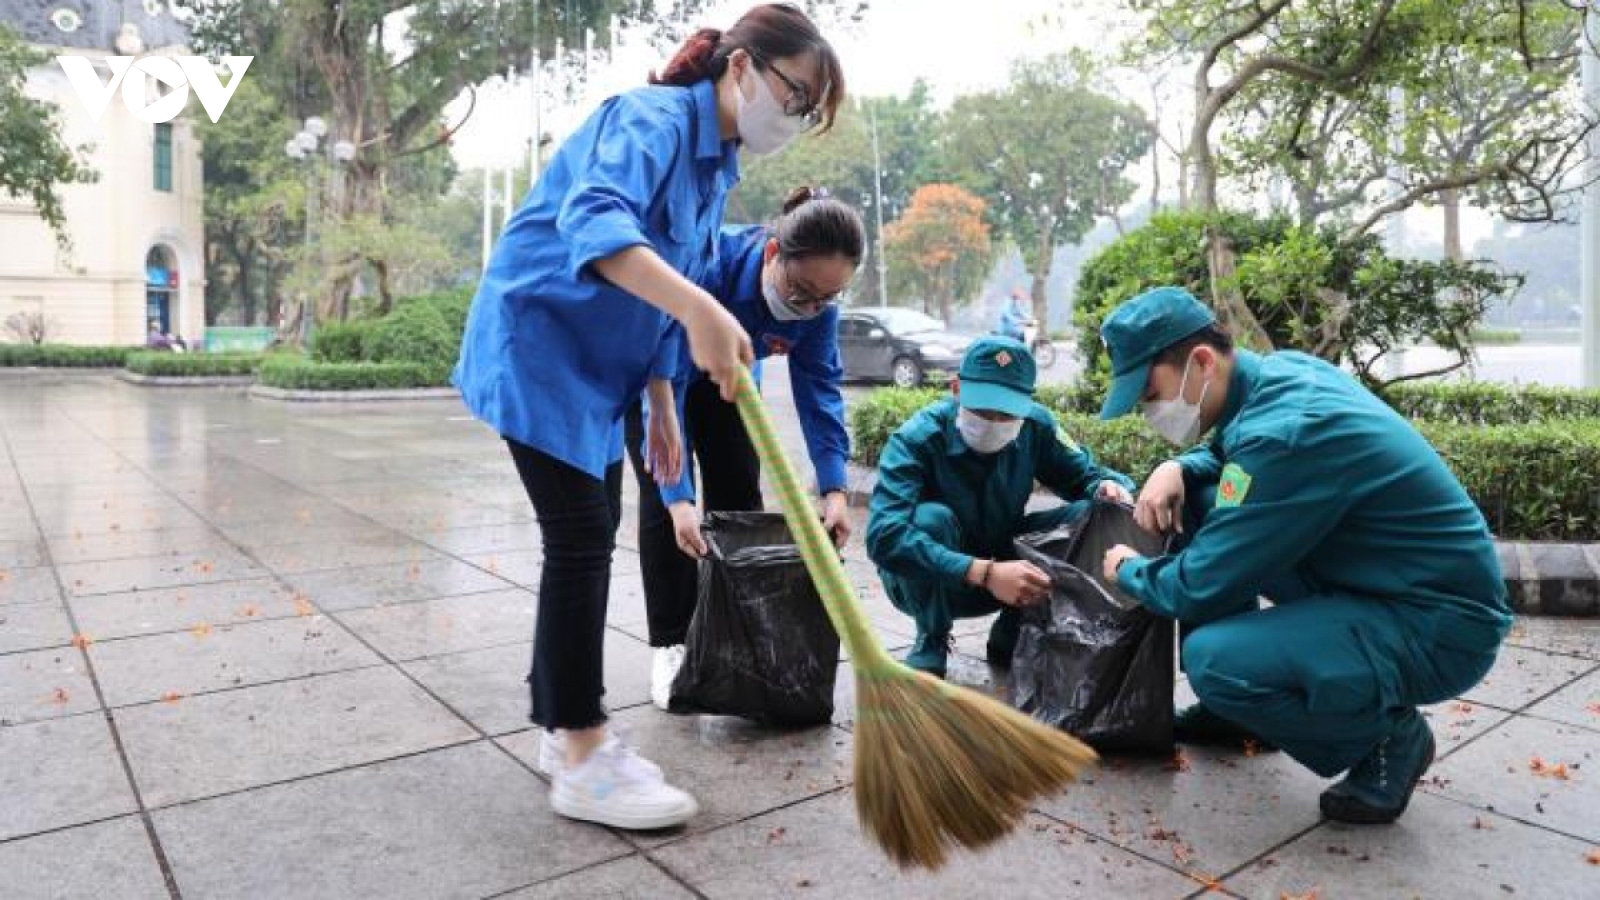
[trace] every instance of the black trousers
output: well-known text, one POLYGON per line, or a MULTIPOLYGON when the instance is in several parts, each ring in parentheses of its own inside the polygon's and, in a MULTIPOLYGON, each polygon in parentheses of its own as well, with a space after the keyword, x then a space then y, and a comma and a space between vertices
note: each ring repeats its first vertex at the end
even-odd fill
MULTIPOLYGON (((625 442, 639 485, 639 543, 650 643, 654 648, 683 644, 697 601, 698 563, 677 547, 670 515, 661 499, 658 487, 643 465, 644 424, 640 410, 634 404, 625 418, 625 442)), ((714 382, 700 378, 687 389, 682 425, 687 436, 684 465, 689 468, 699 461, 699 495, 706 511, 757 511, 763 509, 758 458, 735 405, 722 400, 714 382)))
POLYGON ((540 526, 543 553, 531 667, 527 680, 530 688, 532 722, 547 729, 582 729, 600 725, 608 718, 603 705, 603 646, 612 557, 621 513, 621 461, 608 468, 603 482, 547 454, 508 438, 506 441, 540 526))

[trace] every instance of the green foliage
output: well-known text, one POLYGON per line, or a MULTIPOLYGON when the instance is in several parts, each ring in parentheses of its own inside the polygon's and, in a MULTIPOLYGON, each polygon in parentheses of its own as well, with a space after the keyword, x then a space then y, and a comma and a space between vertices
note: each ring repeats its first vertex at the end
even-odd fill
POLYGON ((1600 541, 1600 420, 1589 419, 1494 427, 1432 423, 1426 423, 1420 428, 1455 473, 1488 520, 1491 530, 1504 539, 1600 541))
MULTIPOLYGON (((1431 385, 1425 389, 1405 385, 1395 391, 1403 398, 1396 408, 1455 417, 1456 421, 1423 422, 1418 426, 1460 480, 1499 538, 1515 540, 1600 540, 1600 416, 1600 391, 1529 390, 1497 391, 1490 386, 1431 385), (1510 421, 1530 404, 1550 421, 1522 420, 1527 424, 1499 424, 1486 427, 1479 422, 1510 421)), ((1039 401, 1053 409, 1064 429, 1102 464, 1141 480, 1159 463, 1175 454, 1172 448, 1148 428, 1141 417, 1131 416, 1108 422, 1097 419, 1099 395, 1082 387, 1053 387, 1040 392, 1039 401)), ((852 441, 857 461, 874 465, 890 435, 922 407, 945 395, 937 390, 880 389, 853 405, 851 412, 852 441)))
POLYGON ((363 360, 363 347, 374 323, 369 320, 358 320, 343 323, 332 322, 319 325, 313 333, 310 350, 312 359, 320 363, 335 363, 358 362, 363 360))
POLYGON ((225 353, 213 354, 146 351, 129 354, 125 366, 128 371, 148 376, 171 377, 203 377, 244 376, 253 374, 262 363, 262 354, 225 353))
POLYGON ((143 349, 136 346, 85 346, 42 344, 0 344, 0 367, 116 368, 122 367, 129 355, 143 349))
POLYGON ((883 388, 872 391, 862 401, 851 404, 849 413, 852 436, 852 450, 855 460, 870 465, 875 465, 890 435, 903 424, 917 411, 931 403, 948 395, 947 391, 929 388, 883 388))
POLYGON ((425 296, 401 302, 390 314, 365 326, 361 339, 362 359, 372 362, 408 363, 420 366, 428 373, 429 384, 447 384, 450 372, 458 357, 470 295, 459 291, 425 296))
POLYGON ((1482 327, 1473 329, 1472 338, 1474 346, 1518 344, 1522 341, 1522 334, 1520 330, 1482 327))
POLYGON ((28 70, 48 58, 27 48, 7 24, 0 23, 0 196, 23 199, 35 207, 39 216, 52 229, 61 250, 70 250, 70 240, 65 229, 65 215, 57 189, 61 184, 93 182, 98 176, 80 162, 79 155, 88 153, 88 147, 69 148, 61 140, 62 123, 59 111, 52 105, 27 96, 25 92, 28 70))
MULTIPOLYGON (((945 150, 958 182, 988 200, 995 223, 1020 249, 1037 286, 1036 299, 1048 279, 1054 248, 1079 242, 1099 217, 1115 212, 1133 195, 1135 185, 1124 173, 1150 149, 1149 125, 1140 109, 1096 89, 1088 62, 1079 57, 1054 57, 1043 61, 1018 64, 1006 89, 958 97, 945 119, 945 150)), ((1048 322, 1047 309, 1035 308, 1035 317, 1048 322)))
POLYGON ((1099 338, 1099 325, 1114 307, 1143 290, 1164 285, 1181 285, 1207 301, 1212 295, 1205 248, 1206 225, 1212 224, 1229 236, 1237 254, 1237 266, 1228 286, 1239 292, 1276 347, 1302 350, 1351 367, 1368 386, 1383 386, 1381 359, 1395 348, 1428 341, 1457 354, 1456 369, 1471 359, 1472 332, 1491 300, 1513 291, 1521 279, 1491 270, 1486 264, 1405 260, 1388 257, 1376 237, 1365 235, 1348 240, 1333 228, 1302 228, 1283 216, 1257 217, 1233 211, 1210 216, 1192 212, 1158 214, 1147 224, 1112 243, 1084 265, 1077 286, 1074 316, 1090 385, 1103 386, 1107 364, 1099 338))
POLYGON ((1472 382, 1449 383, 1435 382, 1416 382, 1393 385, 1379 395, 1399 413, 1411 419, 1471 426, 1495 426, 1558 422, 1567 420, 1600 419, 1600 390, 1528 386, 1517 386, 1472 382))
POLYGON ((291 353, 268 356, 259 369, 260 383, 273 387, 292 390, 342 391, 420 388, 436 384, 428 367, 410 363, 397 362, 393 363, 313 363, 291 353))

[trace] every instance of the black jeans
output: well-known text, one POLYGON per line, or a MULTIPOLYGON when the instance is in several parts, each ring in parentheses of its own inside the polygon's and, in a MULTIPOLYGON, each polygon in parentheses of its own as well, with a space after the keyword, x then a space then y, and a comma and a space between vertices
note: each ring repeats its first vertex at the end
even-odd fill
MULTIPOLYGON (((650 643, 654 648, 683 644, 697 601, 698 563, 677 547, 670 515, 650 474, 645 471, 642 456, 644 436, 643 418, 636 404, 631 405, 625 419, 625 442, 639 485, 639 543, 650 643)), ((700 378, 687 389, 682 426, 688 437, 683 465, 691 467, 696 459, 700 468, 700 496, 706 511, 757 511, 764 508, 760 488, 760 463, 735 405, 722 400, 714 382, 700 378)))
POLYGON ((603 705, 603 645, 612 556, 621 510, 621 461, 609 467, 603 481, 531 447, 505 439, 536 515, 541 533, 543 553, 531 668, 527 680, 531 691, 531 722, 548 729, 584 729, 602 724, 608 718, 603 705))

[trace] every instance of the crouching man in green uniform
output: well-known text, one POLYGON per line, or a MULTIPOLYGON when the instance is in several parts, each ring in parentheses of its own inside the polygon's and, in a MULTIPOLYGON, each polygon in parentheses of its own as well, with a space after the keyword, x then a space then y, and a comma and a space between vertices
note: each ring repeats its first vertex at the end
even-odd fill
POLYGON ((992 664, 1009 667, 1020 627, 1019 608, 1048 598, 1051 583, 1045 571, 1015 557, 1011 544, 1016 535, 1054 528, 1086 513, 1094 494, 1131 503, 1131 479, 1101 467, 1058 426, 1048 410, 1033 402, 1037 367, 1028 349, 1016 339, 989 336, 973 343, 966 352, 951 396, 922 409, 892 435, 879 460, 879 478, 870 503, 865 545, 894 606, 915 619, 917 637, 906 664, 942 678, 945 674, 954 619, 1000 613, 990 630, 986 655, 992 664), (1068 503, 1032 514, 1025 511, 1036 479, 1068 503))
POLYGON ((1177 553, 1150 560, 1123 545, 1107 551, 1104 574, 1154 612, 1177 619, 1183 628, 1182 661, 1199 704, 1179 714, 1180 735, 1257 734, 1321 776, 1346 775, 1319 798, 1324 816, 1349 823, 1387 823, 1401 815, 1435 753, 1434 737, 1416 707, 1446 700, 1470 689, 1487 673, 1512 622, 1500 570, 1484 518, 1443 462, 1413 427, 1338 368, 1302 353, 1236 351, 1207 308, 1185 290, 1162 287, 1133 298, 1113 312, 1101 329, 1114 371, 1102 418, 1116 418, 1141 405, 1152 427, 1177 446, 1189 446, 1210 430, 1210 440, 1157 467, 1141 490, 1135 517, 1149 530, 1187 530, 1188 543, 1177 553))

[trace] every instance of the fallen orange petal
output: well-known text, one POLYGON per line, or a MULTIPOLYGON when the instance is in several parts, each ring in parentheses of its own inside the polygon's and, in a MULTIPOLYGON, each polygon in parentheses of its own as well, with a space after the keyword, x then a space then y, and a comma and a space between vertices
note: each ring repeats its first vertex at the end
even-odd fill
POLYGON ((212 627, 208 624, 203 624, 192 627, 191 632, 197 637, 204 637, 209 635, 212 631, 212 627))
POLYGON ((307 616, 315 614, 315 608, 304 594, 296 593, 293 598, 293 602, 295 610, 297 616, 307 616))
POLYGON ((1187 756, 1182 750, 1178 750, 1166 766, 1167 769, 1180 772, 1187 772, 1191 770, 1191 764, 1187 756))
POLYGON ((161 701, 169 704, 178 702, 181 699, 182 695, 176 692, 169 692, 162 695, 161 701))
POLYGON ((1319 900, 1320 895, 1318 887, 1301 894, 1292 894, 1285 892, 1280 894, 1280 900, 1319 900))
POLYGON ((85 634, 75 634, 71 641, 72 645, 81 649, 85 648, 94 642, 93 638, 85 634))
POLYGON ((241 614, 245 617, 255 617, 258 613, 258 609, 252 605, 247 605, 241 610, 241 614))
POLYGON ((1586 855, 1585 860, 1588 864, 1593 865, 1600 866, 1600 849, 1594 849, 1586 855))
POLYGON ((63 688, 58 687, 52 692, 51 702, 57 705, 64 705, 68 703, 70 699, 69 693, 63 688))

